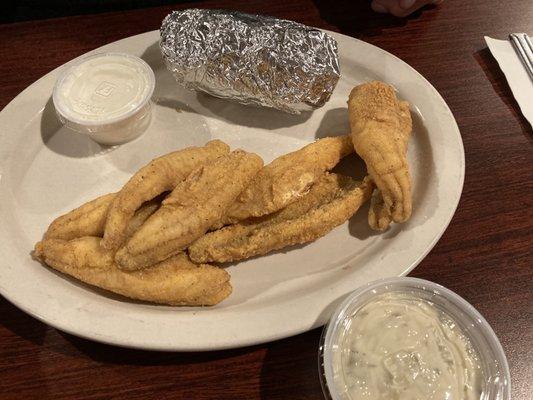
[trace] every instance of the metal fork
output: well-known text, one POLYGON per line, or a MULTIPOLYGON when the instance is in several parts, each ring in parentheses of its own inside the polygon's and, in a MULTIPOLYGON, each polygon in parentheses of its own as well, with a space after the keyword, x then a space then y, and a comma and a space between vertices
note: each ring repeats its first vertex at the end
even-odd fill
POLYGON ((509 35, 509 38, 515 49, 519 57, 522 61, 527 72, 533 81, 533 45, 528 35, 524 33, 514 33, 509 35))

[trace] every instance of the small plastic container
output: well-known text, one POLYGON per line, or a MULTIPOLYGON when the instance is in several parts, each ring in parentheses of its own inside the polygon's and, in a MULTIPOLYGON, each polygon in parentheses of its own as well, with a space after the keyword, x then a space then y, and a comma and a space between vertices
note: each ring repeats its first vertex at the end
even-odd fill
POLYGON ((319 374, 325 399, 340 400, 350 399, 348 395, 342 391, 344 383, 342 374, 335 375, 333 366, 334 352, 341 351, 340 339, 345 328, 345 320, 353 315, 362 307, 377 296, 387 293, 396 292, 408 293, 413 296, 432 302, 434 306, 449 317, 452 321, 456 322, 477 352, 479 356, 483 377, 481 400, 509 400, 511 395, 510 375, 507 361, 499 340, 487 322, 475 308, 457 294, 435 283, 421 279, 404 277, 379 280, 368 284, 352 292, 336 310, 328 323, 324 328, 319 349, 319 374))
POLYGON ((114 145, 127 142, 141 135, 150 124, 152 107, 151 100, 155 85, 155 78, 152 70, 146 62, 135 56, 123 53, 100 53, 80 58, 69 66, 59 77, 53 90, 53 102, 60 121, 67 127, 78 133, 89 135, 96 142, 107 145, 114 145))

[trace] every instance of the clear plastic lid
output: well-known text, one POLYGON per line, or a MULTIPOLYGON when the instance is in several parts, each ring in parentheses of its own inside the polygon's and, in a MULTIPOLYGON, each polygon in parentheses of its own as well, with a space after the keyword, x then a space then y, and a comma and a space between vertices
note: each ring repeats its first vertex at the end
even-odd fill
POLYGON ((81 58, 69 67, 59 78, 56 83, 53 94, 53 101, 59 115, 65 120, 83 126, 94 126, 111 124, 129 118, 141 109, 149 102, 155 86, 155 80, 153 72, 146 62, 139 58, 128 54, 120 53, 101 53, 81 58))
POLYGON ((488 323, 475 308, 455 293, 435 283, 415 278, 391 278, 373 282, 360 288, 349 295, 337 309, 324 329, 319 350, 319 365, 321 382, 325 398, 334 400, 349 399, 344 380, 344 373, 338 373, 339 365, 334 365, 343 346, 342 339, 345 331, 352 321, 348 321, 366 304, 381 295, 394 292, 406 293, 416 298, 430 302, 435 307, 458 326, 478 354, 483 376, 481 400, 505 400, 510 399, 511 388, 509 369, 505 355, 498 339, 488 323))

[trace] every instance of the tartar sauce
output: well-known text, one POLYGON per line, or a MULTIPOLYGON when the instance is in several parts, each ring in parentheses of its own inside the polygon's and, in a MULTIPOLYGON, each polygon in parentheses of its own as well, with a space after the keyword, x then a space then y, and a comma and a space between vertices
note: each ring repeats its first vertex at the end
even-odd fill
POLYGON ((482 371, 479 356, 459 326, 430 302, 403 292, 391 292, 378 296, 357 310, 352 316, 347 318, 344 332, 339 339, 339 348, 333 357, 336 373, 343 374, 346 393, 350 399, 425 400, 479 400, 481 393, 482 371))
POLYGON ((142 59, 128 54, 118 53, 102 53, 84 57, 77 61, 60 76, 54 89, 53 100, 57 112, 61 121, 75 131, 88 134, 98 142, 112 145, 126 142, 138 136, 147 128, 150 121, 150 112, 151 108, 150 99, 154 89, 155 81, 153 71, 142 59))

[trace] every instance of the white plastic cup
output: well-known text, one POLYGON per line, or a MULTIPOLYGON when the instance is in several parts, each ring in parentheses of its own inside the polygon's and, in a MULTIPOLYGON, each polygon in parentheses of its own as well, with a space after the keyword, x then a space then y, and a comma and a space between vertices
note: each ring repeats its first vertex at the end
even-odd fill
POLYGON ((437 308, 443 312, 459 326, 479 355, 483 376, 482 392, 480 400, 509 400, 511 396, 511 388, 509 367, 502 347, 496 335, 488 323, 472 305, 455 293, 438 284, 417 278, 403 277, 378 280, 370 283, 352 292, 335 311, 327 324, 324 328, 319 349, 319 374, 324 397, 329 400, 343 400, 347 398, 343 390, 342 374, 335 375, 333 368, 333 353, 339 349, 339 338, 345 326, 344 322, 346 318, 353 316, 362 306, 376 297, 385 293, 396 292, 408 293, 415 297, 432 302, 437 308))
POLYGON ((81 58, 68 66, 66 70, 62 72, 55 85, 53 93, 53 102, 59 119, 67 127, 78 133, 86 134, 99 143, 106 145, 114 145, 128 142, 141 135, 148 127, 150 123, 152 106, 151 99, 155 86, 155 79, 153 71, 146 62, 135 56, 123 53, 100 53, 81 58))

